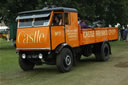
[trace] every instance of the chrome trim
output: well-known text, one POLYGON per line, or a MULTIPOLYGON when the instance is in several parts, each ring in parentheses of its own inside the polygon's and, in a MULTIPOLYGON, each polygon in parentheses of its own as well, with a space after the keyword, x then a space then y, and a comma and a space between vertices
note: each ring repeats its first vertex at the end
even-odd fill
POLYGON ((50 48, 16 48, 16 50, 50 50, 50 48))

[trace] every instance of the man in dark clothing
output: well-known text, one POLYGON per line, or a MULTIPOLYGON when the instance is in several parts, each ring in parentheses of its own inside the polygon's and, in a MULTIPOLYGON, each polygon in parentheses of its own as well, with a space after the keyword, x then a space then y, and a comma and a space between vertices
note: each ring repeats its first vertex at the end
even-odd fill
POLYGON ((54 26, 59 26, 59 18, 56 16, 55 15, 54 22, 54 26))
POLYGON ((126 41, 128 41, 128 26, 125 30, 126 36, 126 41))
POLYGON ((80 23, 81 29, 88 28, 88 27, 84 20, 83 19, 80 23))

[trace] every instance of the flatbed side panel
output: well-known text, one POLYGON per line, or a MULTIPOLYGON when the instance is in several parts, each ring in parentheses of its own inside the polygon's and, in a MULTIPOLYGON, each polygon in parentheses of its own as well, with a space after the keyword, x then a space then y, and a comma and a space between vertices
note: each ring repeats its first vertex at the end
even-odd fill
POLYGON ((107 41, 108 39, 108 31, 107 30, 109 29, 105 28, 96 28, 94 29, 95 31, 95 41, 96 43, 99 42, 107 41))
POLYGON ((113 27, 114 28, 93 28, 85 29, 81 29, 80 34, 80 45, 84 45, 96 43, 106 41, 117 40, 118 38, 118 29, 113 27))
POLYGON ((108 40, 117 40, 118 38, 118 28, 113 28, 115 27, 111 28, 108 28, 108 40))
POLYGON ((81 44, 80 42, 81 45, 88 44, 95 43, 95 33, 94 29, 81 29, 81 44))

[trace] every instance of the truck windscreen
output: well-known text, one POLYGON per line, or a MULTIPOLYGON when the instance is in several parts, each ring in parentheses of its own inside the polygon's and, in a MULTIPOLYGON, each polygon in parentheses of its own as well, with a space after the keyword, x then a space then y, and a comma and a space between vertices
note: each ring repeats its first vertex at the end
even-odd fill
POLYGON ((19 24, 19 28, 28 27, 32 27, 32 23, 33 19, 24 19, 20 20, 19 24))
POLYGON ((48 26, 49 24, 49 17, 45 17, 43 18, 36 18, 34 21, 34 26, 48 26))
POLYGON ((31 15, 27 16, 20 16, 18 17, 19 21, 18 29, 19 28, 32 27, 44 26, 48 26, 49 25, 50 15, 51 14, 42 14, 38 15, 33 15, 29 16, 31 15))

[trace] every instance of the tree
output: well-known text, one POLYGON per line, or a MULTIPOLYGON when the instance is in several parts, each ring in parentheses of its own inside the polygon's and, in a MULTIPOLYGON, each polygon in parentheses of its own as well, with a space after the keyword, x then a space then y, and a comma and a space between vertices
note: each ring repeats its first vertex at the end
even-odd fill
POLYGON ((126 0, 30 0, 1 0, 0 5, 0 16, 4 16, 4 19, 9 22, 15 21, 16 15, 17 17, 18 12, 30 10, 41 9, 46 6, 47 6, 46 3, 49 5, 54 5, 63 7, 67 7, 76 8, 78 10, 79 14, 80 17, 86 20, 88 20, 92 22, 96 20, 105 20, 106 24, 106 25, 111 24, 113 25, 117 23, 118 22, 125 25, 126 24, 128 23, 128 1, 126 0))

